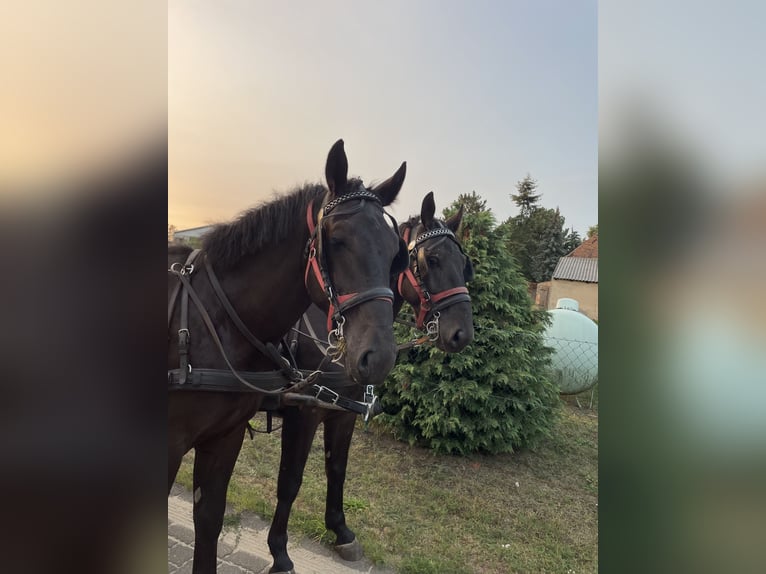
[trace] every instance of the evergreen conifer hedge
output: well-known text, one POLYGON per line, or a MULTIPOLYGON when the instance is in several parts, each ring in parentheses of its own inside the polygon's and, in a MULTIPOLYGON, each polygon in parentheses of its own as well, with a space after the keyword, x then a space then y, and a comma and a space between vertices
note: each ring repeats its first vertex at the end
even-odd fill
MULTIPOLYGON (((398 363, 381 390, 381 399, 387 413, 375 419, 393 431, 395 436, 412 444, 421 444, 441 453, 468 454, 473 452, 502 453, 534 446, 552 428, 559 405, 558 391, 548 373, 551 350, 544 346, 542 334, 548 320, 547 312, 532 309, 526 284, 508 248, 508 229, 497 224, 486 204, 475 192, 470 195, 463 195, 445 211, 445 216, 454 213, 462 202, 466 209, 460 234, 461 243, 474 264, 475 278, 469 285, 475 328, 475 340, 460 353, 448 355, 432 346, 416 348, 400 355, 398 363)), ((403 327, 398 329, 398 340, 406 340, 416 334, 403 327)))

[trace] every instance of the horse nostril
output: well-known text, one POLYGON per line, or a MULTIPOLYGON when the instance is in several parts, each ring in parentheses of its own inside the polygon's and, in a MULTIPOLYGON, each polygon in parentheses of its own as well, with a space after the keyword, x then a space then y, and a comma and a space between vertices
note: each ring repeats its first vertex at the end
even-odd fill
POLYGON ((454 334, 450 342, 454 348, 459 348, 461 344, 464 339, 464 332, 462 329, 458 329, 454 334))
POLYGON ((358 369, 360 373, 364 376, 368 375, 370 359, 373 352, 374 351, 368 350, 361 357, 358 363, 358 369))

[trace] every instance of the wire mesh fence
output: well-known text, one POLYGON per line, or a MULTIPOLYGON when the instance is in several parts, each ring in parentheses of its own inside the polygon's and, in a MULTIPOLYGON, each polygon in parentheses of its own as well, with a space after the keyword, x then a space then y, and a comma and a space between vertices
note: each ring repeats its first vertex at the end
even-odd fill
POLYGON ((569 394, 578 393, 590 389, 598 381, 598 342, 583 341, 550 337, 545 337, 545 344, 555 350, 552 359, 552 364, 554 379, 562 393, 569 394))

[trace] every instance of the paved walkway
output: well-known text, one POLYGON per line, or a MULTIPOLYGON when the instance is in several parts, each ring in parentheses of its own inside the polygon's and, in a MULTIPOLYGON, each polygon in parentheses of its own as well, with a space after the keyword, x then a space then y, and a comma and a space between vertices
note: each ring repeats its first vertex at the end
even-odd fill
MULTIPOLYGON (((238 527, 225 527, 218 544, 218 574, 267 574, 272 563, 267 544, 268 523, 255 516, 244 513, 238 527)), ((191 574, 194 541, 192 511, 192 494, 175 484, 168 499, 168 574, 191 574)), ((392 574, 391 570, 375 567, 366 558, 356 562, 344 562, 329 548, 309 540, 301 540, 296 543, 291 539, 288 543, 288 550, 297 574, 392 574)))

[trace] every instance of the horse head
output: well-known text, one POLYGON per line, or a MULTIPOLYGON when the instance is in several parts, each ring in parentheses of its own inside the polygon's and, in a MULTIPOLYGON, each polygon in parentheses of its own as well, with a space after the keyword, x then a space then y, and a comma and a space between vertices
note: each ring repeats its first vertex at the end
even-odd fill
POLYGON ((373 187, 366 187, 360 179, 348 177, 348 162, 341 139, 329 151, 325 171, 328 190, 317 212, 315 225, 310 224, 312 239, 308 249, 306 285, 312 301, 328 313, 327 326, 334 347, 330 353, 345 355, 344 363, 347 374, 359 384, 380 384, 394 365, 397 352, 393 334, 393 293, 390 288, 390 274, 400 272, 407 262, 406 249, 384 208, 395 200, 402 186, 406 172, 405 162, 391 178, 373 187))
POLYGON ((471 342, 474 334, 471 305, 465 282, 473 280, 473 267, 455 234, 459 228, 463 215, 463 208, 445 221, 435 218, 435 204, 432 192, 426 195, 422 203, 420 221, 411 221, 404 225, 402 231, 408 244, 410 259, 409 267, 399 278, 397 286, 400 294, 414 309, 418 328, 426 330, 438 348, 446 352, 458 352, 471 342))

